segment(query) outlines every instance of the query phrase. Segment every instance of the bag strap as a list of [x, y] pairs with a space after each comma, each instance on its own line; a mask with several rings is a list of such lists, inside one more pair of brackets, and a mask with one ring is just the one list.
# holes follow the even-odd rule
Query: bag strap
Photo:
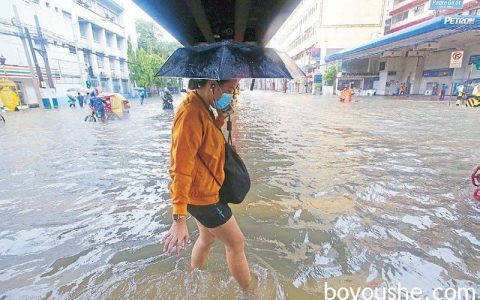
[[222, 184], [220, 182], [213, 173], [202, 158], [201, 157], [201, 156], [197, 154], [197, 155], [210, 174], [221, 188]]
[[[226, 144], [225, 138], [221, 129], [214, 123], [215, 117], [211, 109], [204, 99], [195, 91], [195, 93], [201, 100], [209, 114], [213, 124], [221, 133], [223, 138]], [[199, 154], [197, 152], [197, 157], [199, 158], [202, 163], [206, 168], [210, 174], [212, 176], [219, 186], [223, 186], [213, 173], [205, 162]]]

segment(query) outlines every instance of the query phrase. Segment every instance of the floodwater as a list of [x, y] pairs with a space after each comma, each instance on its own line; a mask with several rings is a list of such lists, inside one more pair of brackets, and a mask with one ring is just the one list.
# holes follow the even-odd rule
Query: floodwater
[[[325, 287], [386, 288], [399, 284], [408, 288], [418, 287], [429, 297], [435, 288], [471, 288], [480, 294], [480, 204], [471, 199], [473, 188], [468, 178], [475, 166], [480, 163], [480, 110], [438, 103], [362, 98], [357, 102], [341, 104], [333, 97], [245, 91], [235, 110], [234, 141], [251, 174], [252, 188], [244, 204], [233, 206], [234, 213], [246, 236], [247, 254], [252, 271], [259, 280], [254, 296], [242, 294], [227, 270], [223, 245], [216, 244], [211, 254], [207, 271], [189, 271], [190, 247], [178, 257], [163, 254], [159, 239], [171, 224], [168, 168], [172, 111], [162, 111], [160, 101], [149, 101], [143, 106], [133, 104], [130, 119], [103, 124], [82, 122], [87, 110], [62, 108], [55, 111], [36, 110], [6, 114], [7, 123], [0, 125], [0, 299], [243, 299], [323, 299]], [[193, 220], [189, 220], [191, 240], [198, 236]]]

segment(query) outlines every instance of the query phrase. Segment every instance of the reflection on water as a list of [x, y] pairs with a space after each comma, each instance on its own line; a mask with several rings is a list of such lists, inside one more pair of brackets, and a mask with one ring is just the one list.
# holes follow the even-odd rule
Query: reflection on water
[[[325, 282], [332, 287], [387, 287], [400, 283], [405, 287], [420, 287], [429, 295], [435, 287], [472, 287], [480, 291], [480, 205], [470, 200], [471, 186], [468, 176], [478, 161], [480, 119], [478, 110], [453, 107], [446, 104], [363, 99], [359, 102], [340, 104], [333, 98], [245, 91], [238, 105], [235, 117], [234, 139], [252, 175], [252, 189], [245, 203], [232, 208], [247, 238], [247, 254], [252, 269], [259, 281], [255, 299], [317, 299], [322, 296]], [[0, 128], [0, 299], [44, 298], [117, 299], [185, 299], [248, 298], [253, 296], [241, 294], [233, 279], [228, 275], [222, 246], [218, 244], [213, 250], [207, 271], [189, 272], [189, 250], [178, 258], [164, 255], [158, 241], [170, 225], [168, 161], [172, 113], [162, 111], [160, 103], [154, 101], [142, 106], [133, 106], [130, 119], [104, 125], [81, 122], [86, 111], [63, 109], [56, 111], [33, 111], [7, 114], [7, 123]], [[190, 222], [192, 240], [197, 236], [194, 224]]]

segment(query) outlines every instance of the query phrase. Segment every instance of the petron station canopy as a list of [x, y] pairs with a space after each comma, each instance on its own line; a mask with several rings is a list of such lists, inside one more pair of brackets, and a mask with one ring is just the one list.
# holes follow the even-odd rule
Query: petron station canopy
[[192, 46], [202, 43], [208, 43], [225, 40], [234, 40], [240, 42], [254, 42], [263, 47], [271, 38], [301, 1], [302, 0], [134, 0], [138, 5], [180, 42], [184, 46]]
[[382, 54], [385, 51], [397, 50], [408, 47], [415, 49], [419, 45], [431, 42], [435, 42], [455, 35], [459, 36], [454, 45], [460, 48], [463, 47], [465, 42], [480, 40], [480, 16], [467, 16], [442, 16], [406, 29], [385, 36], [371, 42], [327, 56], [325, 60], [329, 62], [337, 61], [341, 60], [345, 61], [370, 57]]

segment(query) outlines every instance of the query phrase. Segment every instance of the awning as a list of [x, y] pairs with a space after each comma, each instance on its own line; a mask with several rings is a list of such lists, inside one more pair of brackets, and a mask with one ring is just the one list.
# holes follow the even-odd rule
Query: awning
[[480, 29], [480, 16], [473, 16], [468, 15], [464, 16], [442, 16], [406, 29], [390, 34], [366, 44], [361, 45], [355, 48], [347, 49], [337, 53], [329, 55], [325, 58], [325, 62], [331, 62], [339, 60], [349, 60], [365, 58], [380, 54], [384, 51], [391, 50], [395, 50], [438, 40], [444, 37], [467, 31]]

